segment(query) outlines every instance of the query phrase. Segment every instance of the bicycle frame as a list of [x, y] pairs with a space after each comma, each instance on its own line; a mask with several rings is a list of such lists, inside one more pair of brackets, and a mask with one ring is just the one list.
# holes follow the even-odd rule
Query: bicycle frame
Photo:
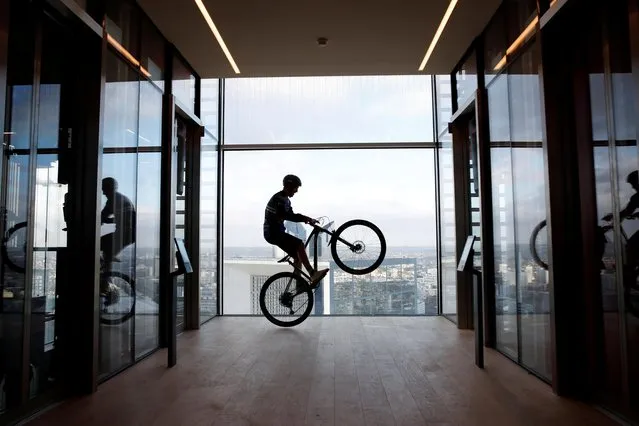
[[[308, 237], [304, 245], [306, 249], [315, 235], [316, 237], [321, 233], [325, 233], [331, 236], [327, 245], [328, 247], [332, 242], [335, 233], [327, 228], [334, 222], [329, 222], [326, 227], [322, 227], [316, 224], [313, 225], [313, 230]], [[311, 277], [303, 271], [303, 269], [297, 267], [294, 263], [290, 261], [290, 255], [288, 255], [279, 262], [287, 261], [294, 269], [308, 280], [310, 281]], [[317, 270], [318, 266], [318, 238], [314, 238], [313, 266], [314, 270]], [[357, 247], [342, 238], [338, 237], [338, 240], [348, 246], [351, 250], [355, 250]]]

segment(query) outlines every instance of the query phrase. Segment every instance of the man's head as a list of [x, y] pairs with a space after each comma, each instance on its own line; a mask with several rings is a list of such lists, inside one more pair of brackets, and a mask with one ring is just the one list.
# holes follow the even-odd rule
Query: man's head
[[294, 175], [290, 174], [283, 177], [283, 185], [284, 189], [283, 189], [287, 196], [292, 197], [298, 190], [298, 189], [302, 184], [300, 178]]
[[117, 191], [118, 185], [117, 181], [113, 178], [111, 177], [107, 177], [102, 180], [102, 191], [104, 195], [108, 198], [113, 197]]
[[627, 182], [632, 186], [635, 191], [639, 192], [639, 171], [634, 171], [627, 175]]

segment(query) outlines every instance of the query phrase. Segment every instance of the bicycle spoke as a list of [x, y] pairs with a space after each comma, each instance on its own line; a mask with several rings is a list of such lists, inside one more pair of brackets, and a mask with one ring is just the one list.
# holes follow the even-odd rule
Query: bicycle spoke
[[266, 281], [260, 293], [260, 307], [267, 318], [272, 322], [280, 326], [289, 326], [298, 324], [302, 321], [309, 315], [312, 308], [312, 294], [308, 285], [300, 276], [288, 272], [277, 274]]

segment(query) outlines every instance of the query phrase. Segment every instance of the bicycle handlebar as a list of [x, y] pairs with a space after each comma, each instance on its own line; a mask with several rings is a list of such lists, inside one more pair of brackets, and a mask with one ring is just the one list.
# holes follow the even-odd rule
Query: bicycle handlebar
[[[635, 220], [639, 219], [639, 213], [634, 213], [632, 214], [627, 216], [622, 220]], [[605, 222], [612, 222], [613, 218], [609, 219], [604, 219], [609, 215], [605, 215], [601, 220]]]

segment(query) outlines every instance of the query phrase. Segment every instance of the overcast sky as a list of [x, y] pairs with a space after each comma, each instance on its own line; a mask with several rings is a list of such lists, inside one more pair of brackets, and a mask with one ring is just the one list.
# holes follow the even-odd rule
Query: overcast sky
[[[385, 233], [389, 246], [435, 246], [435, 190], [433, 150], [349, 150], [230, 152], [225, 153], [225, 246], [266, 246], [262, 236], [264, 208], [269, 198], [282, 187], [282, 177], [289, 173], [298, 174], [304, 185], [291, 201], [295, 210], [314, 217], [329, 216], [338, 225], [350, 219], [365, 218], [375, 222]], [[275, 78], [226, 80], [225, 140], [226, 144], [267, 143], [407, 142], [431, 142], [433, 138], [430, 76]]]
[[[435, 188], [433, 150], [412, 150], [352, 150], [228, 152], [225, 159], [225, 243], [230, 246], [264, 246], [261, 229], [265, 204], [271, 195], [280, 189], [282, 176], [288, 173], [299, 174], [304, 184], [292, 201], [294, 209], [311, 216], [329, 216], [339, 224], [353, 218], [367, 218], [381, 226], [391, 246], [432, 246], [435, 242]], [[226, 143], [299, 143], [433, 141], [430, 76], [385, 77], [338, 77], [239, 79], [226, 81]], [[517, 183], [506, 198], [506, 211], [516, 209], [519, 235], [528, 235], [533, 226], [545, 216], [545, 193], [542, 149], [531, 146], [511, 151], [493, 149], [493, 185]], [[107, 83], [105, 113], [105, 146], [160, 145], [161, 129], [157, 118], [161, 112], [161, 93], [143, 83], [139, 125], [137, 121], [137, 82]], [[533, 75], [498, 78], [489, 89], [489, 100], [492, 116], [490, 129], [493, 140], [542, 141], [538, 78]], [[116, 176], [123, 193], [137, 202], [141, 228], [156, 229], [159, 219], [159, 154], [132, 154], [105, 155], [103, 166], [104, 176]], [[614, 75], [613, 80], [617, 140], [633, 139], [635, 135], [629, 88], [631, 75]], [[30, 91], [24, 87], [14, 89], [13, 144], [27, 147]], [[606, 140], [602, 75], [591, 75], [594, 139]], [[595, 166], [600, 210], [611, 210], [607, 148], [597, 148]], [[625, 204], [633, 191], [625, 182], [626, 174], [637, 168], [636, 147], [619, 148], [618, 160], [621, 204]], [[42, 115], [40, 131], [40, 146], [48, 146], [57, 136], [57, 117]], [[57, 87], [42, 87], [42, 112], [54, 111], [45, 104], [57, 101]], [[140, 245], [157, 245], [156, 234], [141, 232]], [[40, 155], [41, 167], [54, 167], [55, 158]], [[214, 209], [213, 201], [203, 200], [202, 209]]]

